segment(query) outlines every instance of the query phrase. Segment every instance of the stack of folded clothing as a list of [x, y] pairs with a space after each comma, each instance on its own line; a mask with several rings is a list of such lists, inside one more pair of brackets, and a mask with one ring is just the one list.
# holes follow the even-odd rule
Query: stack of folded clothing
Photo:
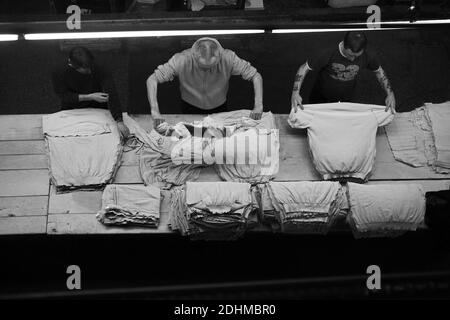
[[61, 111], [50, 115], [43, 116], [43, 129], [49, 161], [49, 170], [52, 182], [58, 191], [63, 191], [75, 189], [92, 189], [99, 188], [112, 181], [117, 171], [122, 151], [122, 146], [117, 125], [108, 110], [89, 108], [78, 109]]
[[281, 230], [281, 232], [308, 234], [324, 234], [328, 232], [342, 211], [346, 206], [347, 201], [344, 188], [337, 182], [316, 182], [301, 181], [297, 182], [270, 182], [264, 185], [260, 185], [259, 188], [261, 198], [260, 205], [262, 210], [263, 221], [270, 223], [274, 231]]
[[256, 207], [251, 194], [250, 185], [246, 183], [228, 182], [187, 182], [185, 188], [173, 188], [171, 196], [171, 214], [169, 223], [172, 230], [178, 230], [184, 235], [188, 235], [193, 239], [216, 240], [234, 240], [242, 236], [245, 232], [248, 226], [250, 215]]
[[134, 185], [107, 185], [102, 196], [102, 208], [97, 214], [97, 219], [102, 223], [106, 225], [112, 225], [125, 226], [125, 225], [157, 228], [159, 223], [160, 215], [160, 190], [154, 186]]
[[425, 195], [420, 185], [415, 184], [367, 185], [363, 185], [352, 183], [348, 183], [348, 194], [350, 209], [347, 220], [356, 238], [367, 237], [394, 237], [402, 234], [408, 231], [414, 231], [424, 223], [425, 211]]

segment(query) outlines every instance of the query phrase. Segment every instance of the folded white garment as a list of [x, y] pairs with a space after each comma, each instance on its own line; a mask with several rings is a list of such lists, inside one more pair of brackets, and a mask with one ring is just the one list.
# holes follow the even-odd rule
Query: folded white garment
[[186, 205], [192, 207], [202, 210], [206, 210], [215, 213], [224, 213], [241, 209], [247, 207], [252, 203], [252, 199], [250, 191], [250, 184], [246, 183], [230, 182], [186, 182]]
[[43, 129], [49, 161], [49, 169], [52, 181], [58, 190], [80, 188], [90, 188], [94, 186], [101, 186], [112, 181], [118, 168], [118, 164], [122, 151], [120, 136], [117, 126], [109, 111], [100, 109], [77, 109], [63, 111], [43, 117]]
[[376, 135], [378, 127], [388, 124], [394, 117], [390, 110], [386, 112], [384, 106], [366, 104], [346, 103], [328, 103], [326, 104], [318, 104], [304, 105], [304, 110], [299, 110], [292, 109], [288, 119], [290, 126], [294, 128], [308, 129], [308, 137], [309, 145], [315, 167], [325, 180], [339, 178], [354, 178], [366, 180], [371, 172], [374, 163], [376, 152]]
[[421, 186], [416, 184], [368, 185], [364, 185], [352, 183], [348, 183], [350, 210], [347, 220], [353, 230], [355, 237], [395, 236], [410, 230], [415, 230], [424, 222], [426, 204], [424, 191]]
[[160, 215], [160, 190], [154, 186], [134, 185], [107, 185], [102, 196], [102, 208], [97, 214], [97, 219], [105, 225], [136, 225], [148, 227], [158, 227]]
[[116, 125], [114, 120], [111, 115], [109, 110], [90, 108], [79, 108], [81, 109], [66, 110], [43, 116], [42, 120], [43, 122], [43, 133], [48, 136], [58, 137], [79, 136], [88, 136], [109, 133], [112, 131], [114, 126]]

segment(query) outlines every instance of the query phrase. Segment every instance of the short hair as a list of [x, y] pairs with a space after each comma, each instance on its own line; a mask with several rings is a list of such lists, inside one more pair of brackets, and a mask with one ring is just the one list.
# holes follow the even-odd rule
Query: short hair
[[366, 35], [362, 32], [354, 31], [350, 31], [345, 34], [344, 39], [344, 46], [346, 49], [350, 49], [355, 53], [365, 49], [367, 42]]
[[94, 60], [94, 56], [93, 55], [88, 49], [84, 47], [79, 46], [71, 49], [69, 53], [69, 59], [71, 64], [76, 68], [91, 68], [93, 64]]

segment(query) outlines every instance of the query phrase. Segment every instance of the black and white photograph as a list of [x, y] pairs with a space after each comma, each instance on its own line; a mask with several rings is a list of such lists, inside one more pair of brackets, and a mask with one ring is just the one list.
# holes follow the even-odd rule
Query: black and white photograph
[[[399, 301], [450, 300], [450, 0], [0, 0], [0, 301], [144, 301], [147, 319], [213, 319], [227, 317], [270, 319], [293, 319], [305, 301]], [[333, 307], [322, 303], [313, 306], [316, 313]]]

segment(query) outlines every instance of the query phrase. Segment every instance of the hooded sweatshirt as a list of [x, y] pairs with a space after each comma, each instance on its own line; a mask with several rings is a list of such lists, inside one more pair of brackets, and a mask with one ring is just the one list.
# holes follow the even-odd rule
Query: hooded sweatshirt
[[[192, 47], [174, 55], [168, 62], [157, 67], [155, 71], [156, 78], [159, 83], [173, 80], [175, 76], [178, 76], [180, 85], [181, 98], [190, 104], [202, 109], [207, 110], [213, 109], [225, 103], [231, 75], [241, 75], [244, 80], [250, 80], [256, 75], [257, 71], [250, 63], [238, 57], [233, 51], [223, 48], [217, 40], [213, 38], [201, 38], [196, 41]], [[195, 57], [195, 48], [199, 42], [204, 40], [210, 40], [216, 43], [219, 49], [219, 58], [217, 63], [209, 68], [201, 68]]]

